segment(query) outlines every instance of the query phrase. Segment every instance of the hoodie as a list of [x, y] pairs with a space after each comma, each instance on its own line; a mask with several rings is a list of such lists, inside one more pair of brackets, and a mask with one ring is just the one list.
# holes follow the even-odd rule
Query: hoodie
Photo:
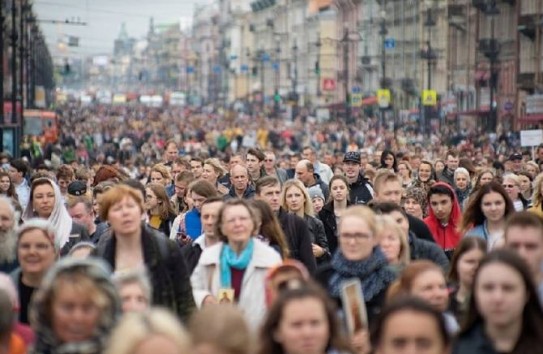
[[452, 251], [461, 239], [461, 235], [457, 229], [461, 220], [461, 209], [456, 194], [450, 185], [444, 182], [438, 182], [431, 187], [443, 186], [450, 190], [453, 196], [451, 213], [447, 224], [443, 225], [436, 217], [428, 199], [429, 209], [429, 215], [424, 220], [424, 221], [430, 230], [437, 244], [446, 251]]

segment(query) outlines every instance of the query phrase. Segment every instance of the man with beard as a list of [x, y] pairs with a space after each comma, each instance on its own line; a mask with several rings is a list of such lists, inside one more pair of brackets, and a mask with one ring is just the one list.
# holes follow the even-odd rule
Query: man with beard
[[0, 272], [9, 273], [18, 267], [17, 255], [16, 248], [17, 238], [15, 230], [16, 211], [10, 200], [6, 197], [0, 195]]

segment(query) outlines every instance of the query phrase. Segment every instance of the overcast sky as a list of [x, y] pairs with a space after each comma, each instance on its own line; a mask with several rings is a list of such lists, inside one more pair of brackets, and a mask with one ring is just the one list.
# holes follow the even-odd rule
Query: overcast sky
[[[40, 20], [64, 20], [68, 19], [87, 23], [87, 26], [77, 26], [40, 23], [40, 27], [44, 33], [51, 52], [56, 57], [78, 57], [93, 54], [111, 54], [113, 47], [113, 42], [120, 32], [121, 24], [125, 21], [128, 35], [138, 39], [148, 32], [150, 16], [154, 17], [155, 24], [175, 23], [182, 19], [186, 20], [192, 17], [195, 4], [203, 4], [210, 3], [210, 0], [34, 0], [34, 10]], [[79, 48], [70, 47], [66, 53], [58, 50], [57, 42], [67, 36], [75, 36], [80, 38]]]

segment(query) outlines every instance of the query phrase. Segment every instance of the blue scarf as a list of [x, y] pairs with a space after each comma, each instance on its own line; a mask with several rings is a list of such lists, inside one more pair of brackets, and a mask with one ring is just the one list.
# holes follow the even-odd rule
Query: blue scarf
[[337, 297], [341, 296], [341, 288], [344, 282], [354, 278], [360, 279], [362, 286], [362, 293], [366, 302], [370, 301], [388, 287], [396, 279], [396, 274], [388, 266], [388, 262], [382, 250], [378, 247], [374, 247], [372, 254], [366, 259], [359, 261], [353, 261], [347, 260], [339, 249], [334, 255], [332, 259], [331, 264], [335, 272], [329, 280], [329, 289], [332, 296]]
[[236, 254], [228, 244], [225, 244], [222, 249], [220, 257], [221, 281], [221, 288], [232, 288], [231, 279], [231, 267], [240, 270], [245, 270], [253, 256], [254, 245], [254, 241], [251, 237], [246, 247], [239, 256]]

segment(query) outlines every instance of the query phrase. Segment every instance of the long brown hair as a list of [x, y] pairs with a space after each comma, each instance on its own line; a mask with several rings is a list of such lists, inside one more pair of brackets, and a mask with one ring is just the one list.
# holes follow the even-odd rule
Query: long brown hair
[[407, 265], [397, 280], [391, 285], [387, 291], [387, 302], [388, 302], [401, 296], [405, 296], [410, 294], [414, 282], [417, 277], [424, 273], [428, 271], [436, 271], [443, 274], [442, 268], [435, 263], [431, 261], [427, 260], [416, 260]]
[[504, 249], [498, 249], [488, 254], [481, 262], [477, 270], [474, 278], [473, 293], [469, 300], [469, 304], [467, 315], [460, 331], [459, 336], [463, 335], [470, 331], [475, 326], [479, 324], [484, 326], [485, 319], [482, 316], [477, 307], [477, 293], [476, 286], [481, 272], [486, 266], [497, 263], [505, 265], [515, 271], [522, 279], [526, 290], [527, 300], [523, 310], [522, 319], [522, 328], [518, 340], [511, 354], [530, 353], [538, 352], [538, 348], [543, 347], [543, 311], [539, 301], [538, 293], [532, 275], [528, 269], [528, 267], [521, 257], [512, 250]]
[[175, 212], [171, 204], [166, 192], [165, 187], [161, 184], [155, 183], [151, 183], [145, 186], [148, 188], [154, 193], [157, 198], [158, 202], [159, 215], [162, 220], [168, 220], [171, 215], [175, 215]]
[[457, 269], [457, 266], [460, 259], [464, 254], [472, 250], [476, 249], [481, 250], [485, 255], [487, 252], [487, 242], [483, 239], [479, 237], [472, 236], [470, 237], [464, 237], [458, 244], [454, 252], [449, 268], [448, 277], [448, 281], [455, 283], [459, 283], [459, 277]]
[[6, 193], [7, 196], [15, 199], [19, 199], [18, 198], [13, 181], [12, 180], [8, 173], [4, 171], [0, 171], [0, 179], [3, 177], [8, 177], [10, 182], [10, 184]]
[[310, 298], [315, 299], [322, 303], [326, 314], [329, 330], [329, 338], [326, 350], [333, 349], [339, 352], [348, 353], [354, 353], [346, 340], [341, 333], [341, 327], [338, 323], [336, 315], [336, 308], [334, 304], [323, 290], [316, 285], [310, 283], [299, 288], [287, 290], [281, 293], [271, 307], [260, 332], [260, 347], [257, 354], [283, 354], [285, 352], [282, 346], [274, 337], [281, 323], [284, 313], [285, 307], [293, 301], [306, 299]]
[[249, 204], [254, 209], [258, 215], [260, 223], [260, 235], [268, 239], [271, 245], [279, 245], [281, 255], [284, 260], [289, 257], [290, 253], [286, 237], [281, 227], [278, 219], [267, 202], [260, 200], [252, 199]]
[[463, 215], [460, 227], [460, 232], [464, 233], [474, 226], [483, 224], [486, 219], [482, 211], [482, 207], [481, 206], [483, 197], [488, 194], [493, 192], [498, 193], [504, 198], [505, 206], [504, 219], [509, 215], [515, 212], [514, 206], [510, 198], [504, 188], [497, 181], [492, 181], [480, 188], [478, 192], [471, 198]]

